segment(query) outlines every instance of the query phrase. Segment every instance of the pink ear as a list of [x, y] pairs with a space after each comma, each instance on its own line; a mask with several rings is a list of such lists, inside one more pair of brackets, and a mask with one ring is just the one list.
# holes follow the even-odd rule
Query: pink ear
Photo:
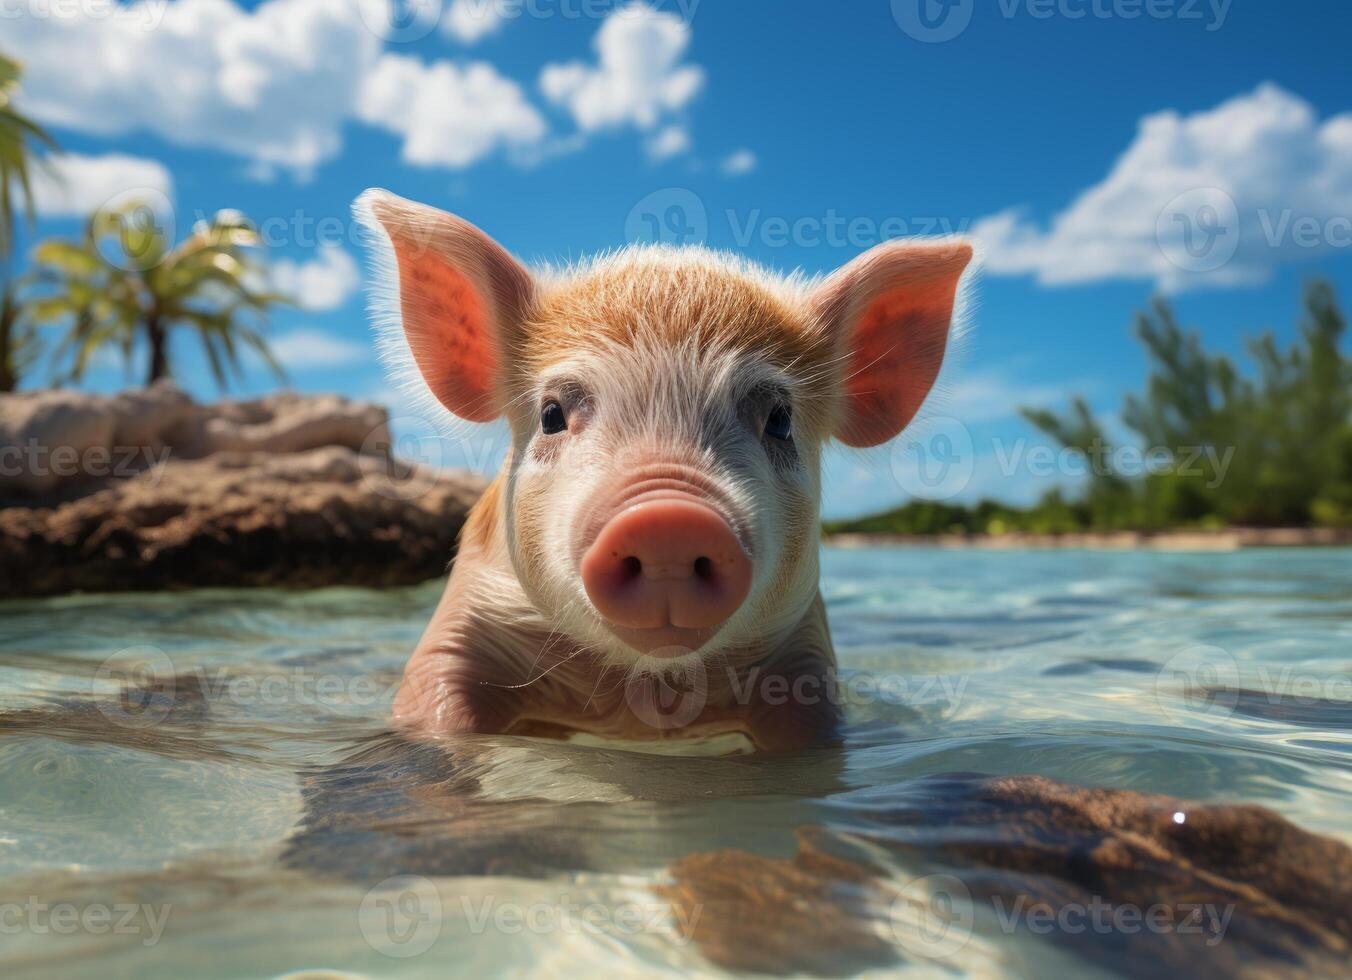
[[839, 339], [846, 356], [844, 371], [844, 411], [835, 435], [851, 447], [869, 447], [885, 442], [900, 433], [918, 412], [938, 376], [945, 354], [958, 284], [973, 255], [971, 246], [962, 240], [885, 242], [838, 270], [821, 285], [812, 298], [816, 311]]
[[430, 390], [451, 412], [471, 422], [487, 422], [499, 416], [502, 406], [499, 394], [503, 351], [509, 348], [530, 301], [533, 286], [529, 273], [505, 250], [482, 231], [459, 217], [375, 189], [365, 192], [357, 202], [358, 214], [371, 216], [390, 238], [397, 267], [399, 312], [410, 351]]

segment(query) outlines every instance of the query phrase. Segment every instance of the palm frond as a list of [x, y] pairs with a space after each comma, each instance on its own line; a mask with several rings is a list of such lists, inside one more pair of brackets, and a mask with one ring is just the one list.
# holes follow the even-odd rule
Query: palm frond
[[0, 256], [7, 255], [13, 240], [16, 210], [20, 210], [29, 221], [33, 219], [32, 167], [45, 165], [42, 158], [35, 153], [36, 146], [51, 151], [56, 149], [56, 142], [42, 127], [15, 109], [14, 100], [19, 91], [21, 65], [13, 59], [0, 55]]

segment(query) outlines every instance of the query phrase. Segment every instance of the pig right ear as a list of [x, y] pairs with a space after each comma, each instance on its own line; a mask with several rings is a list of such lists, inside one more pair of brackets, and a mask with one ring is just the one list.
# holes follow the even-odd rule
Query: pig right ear
[[489, 422], [502, 414], [503, 402], [500, 390], [504, 358], [516, 342], [534, 290], [530, 274], [506, 250], [478, 228], [460, 218], [434, 208], [409, 201], [374, 188], [360, 195], [354, 207], [358, 220], [390, 241], [395, 267], [380, 274], [394, 279], [398, 315], [412, 357], [432, 394], [454, 414], [470, 422]]

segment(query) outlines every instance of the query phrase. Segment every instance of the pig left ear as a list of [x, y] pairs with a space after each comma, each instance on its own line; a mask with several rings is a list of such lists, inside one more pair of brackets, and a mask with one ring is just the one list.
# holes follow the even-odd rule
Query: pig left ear
[[843, 410], [834, 435], [852, 447], [871, 447], [897, 436], [914, 418], [937, 379], [946, 352], [959, 283], [974, 254], [971, 244], [961, 240], [889, 242], [878, 246], [833, 273], [811, 296], [815, 313], [836, 338], [844, 355]]
[[534, 288], [530, 274], [505, 249], [469, 222], [440, 210], [373, 188], [359, 197], [354, 209], [359, 221], [389, 240], [394, 267], [382, 269], [384, 296], [391, 298], [411, 356], [430, 390], [453, 414], [472, 422], [489, 422], [500, 415], [505, 361], [513, 348]]

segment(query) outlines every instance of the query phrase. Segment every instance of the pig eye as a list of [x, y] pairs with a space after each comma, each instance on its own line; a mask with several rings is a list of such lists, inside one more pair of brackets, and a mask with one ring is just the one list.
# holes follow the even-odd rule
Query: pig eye
[[551, 400], [544, 404], [541, 411], [541, 429], [544, 434], [554, 434], [565, 431], [567, 427], [567, 419], [564, 411], [559, 402]]
[[777, 440], [787, 440], [791, 438], [791, 411], [787, 406], [779, 405], [772, 409], [767, 419], [765, 430], [766, 435]]

